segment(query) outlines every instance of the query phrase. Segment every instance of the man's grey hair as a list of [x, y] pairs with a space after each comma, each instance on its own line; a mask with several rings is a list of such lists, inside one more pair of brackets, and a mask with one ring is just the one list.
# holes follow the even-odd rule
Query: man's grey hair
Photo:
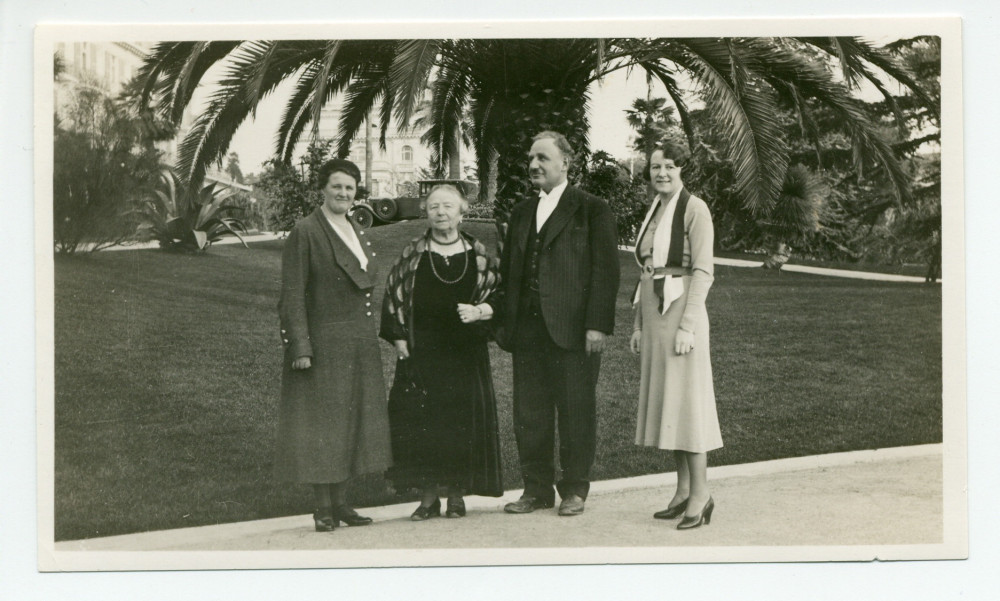
[[539, 133], [532, 138], [532, 142], [544, 139], [551, 139], [563, 155], [568, 165], [572, 163], [574, 156], [574, 152], [572, 147], [565, 136], [558, 132], [547, 130]]

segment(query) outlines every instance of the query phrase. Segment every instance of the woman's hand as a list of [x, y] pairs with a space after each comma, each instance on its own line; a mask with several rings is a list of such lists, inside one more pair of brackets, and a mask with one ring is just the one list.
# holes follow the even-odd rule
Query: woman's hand
[[409, 357], [408, 344], [406, 340], [395, 340], [394, 344], [398, 358], [401, 359], [408, 359]]
[[483, 316], [483, 311], [478, 306], [469, 304], [458, 303], [457, 310], [461, 322], [468, 324], [480, 320]]
[[689, 353], [694, 347], [694, 333], [682, 329], [678, 329], [675, 339], [675, 354], [682, 355]]
[[293, 360], [292, 365], [292, 370], [305, 370], [311, 367], [311, 356], [303, 356], [297, 358]]
[[632, 353], [637, 355], [640, 354], [641, 333], [641, 329], [636, 329], [633, 333], [631, 337], [629, 345]]

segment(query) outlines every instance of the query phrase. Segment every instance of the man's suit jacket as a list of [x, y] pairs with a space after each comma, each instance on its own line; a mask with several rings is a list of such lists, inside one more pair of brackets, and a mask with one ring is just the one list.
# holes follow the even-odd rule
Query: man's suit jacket
[[[616, 222], [612, 212], [604, 200], [568, 185], [544, 227], [539, 257], [539, 290], [542, 315], [551, 337], [558, 346], [570, 350], [585, 348], [585, 331], [595, 330], [610, 334], [613, 330], [620, 273]], [[498, 344], [504, 349], [511, 351], [517, 320], [527, 252], [538, 201], [537, 197], [525, 200], [514, 207], [510, 216], [501, 263], [501, 284], [489, 301], [495, 312]]]

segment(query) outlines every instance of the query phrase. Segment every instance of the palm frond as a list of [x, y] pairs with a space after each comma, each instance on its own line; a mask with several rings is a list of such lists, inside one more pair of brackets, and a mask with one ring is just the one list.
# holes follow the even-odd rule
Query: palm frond
[[[248, 54], [237, 52], [230, 59], [226, 71], [215, 93], [209, 98], [209, 106], [198, 118], [180, 146], [178, 154], [178, 165], [185, 180], [189, 184], [200, 182], [207, 166], [221, 159], [227, 151], [233, 135], [238, 128], [249, 115], [255, 105], [249, 105], [246, 90], [249, 81], [247, 75], [254, 70], [256, 53], [252, 52]], [[265, 96], [282, 82], [300, 69], [304, 61], [309, 61], [312, 57], [310, 53], [315, 48], [298, 42], [296, 47], [282, 47], [275, 55], [261, 85], [261, 97]]]
[[853, 97], [845, 86], [833, 80], [828, 72], [807, 57], [764, 40], [751, 40], [747, 46], [747, 52], [753, 54], [756, 69], [769, 82], [793, 83], [806, 98], [812, 98], [834, 111], [852, 139], [855, 152], [855, 167], [860, 174], [866, 167], [865, 161], [871, 161], [884, 169], [892, 185], [898, 202], [906, 202], [910, 199], [908, 175], [904, 172], [894, 153], [876, 127], [872, 124], [861, 103]]
[[246, 87], [246, 103], [253, 107], [251, 115], [256, 118], [256, 111], [261, 98], [265, 78], [273, 57], [281, 45], [280, 41], [271, 42], [265, 41], [254, 41], [246, 44], [241, 48], [247, 57], [256, 56], [255, 60], [250, 61], [254, 64], [248, 74], [248, 83]]
[[[777, 116], [778, 112], [768, 90], [756, 80], [747, 79], [740, 91], [734, 90], [734, 82], [729, 72], [732, 61], [729, 55], [732, 48], [721, 42], [701, 39], [690, 39], [682, 41], [689, 51], [681, 63], [705, 86], [706, 108], [714, 117], [715, 122], [728, 134], [721, 137], [728, 142], [727, 153], [734, 162], [736, 186], [748, 209], [754, 214], [766, 213], [776, 200], [783, 182], [787, 165], [787, 149], [783, 141], [781, 125]], [[749, 75], [745, 72], [739, 76], [739, 81]]]
[[456, 133], [462, 130], [463, 109], [468, 101], [472, 81], [468, 75], [443, 67], [439, 72], [432, 87], [433, 93], [428, 118], [427, 129], [421, 138], [422, 142], [430, 147], [432, 152], [432, 161], [439, 166], [443, 165], [446, 158], [460, 152], [457, 141], [458, 137]]
[[835, 38], [799, 38], [799, 40], [809, 44], [839, 59], [847, 81], [853, 88], [857, 88], [860, 81], [864, 79], [874, 86], [883, 96], [898, 119], [902, 120], [893, 96], [886, 88], [880, 77], [867, 66], [871, 64], [890, 77], [910, 90], [936, 117], [939, 113], [938, 103], [929, 96], [921, 83], [889, 52], [858, 37], [837, 37]]
[[341, 47], [341, 42], [338, 40], [332, 40], [327, 44], [321, 64], [315, 76], [313, 88], [311, 96], [311, 115], [312, 119], [314, 136], [318, 134], [322, 109], [328, 100], [327, 89], [329, 82], [328, 80]]
[[287, 163], [291, 160], [291, 155], [307, 124], [312, 118], [310, 110], [314, 88], [313, 82], [318, 72], [318, 68], [315, 62], [305, 66], [299, 77], [294, 90], [287, 103], [280, 122], [276, 136], [275, 156], [282, 162]]
[[427, 85], [429, 75], [436, 62], [442, 44], [442, 40], [401, 40], [398, 45], [395, 57], [389, 71], [389, 88], [394, 91], [395, 102], [394, 113], [400, 128], [406, 128], [422, 98]]
[[643, 68], [664, 86], [676, 110], [683, 129], [688, 142], [689, 148], [693, 150], [696, 146], [696, 135], [692, 116], [672, 71], [666, 66], [654, 61], [639, 63]]
[[339, 127], [337, 146], [337, 156], [343, 157], [349, 154], [352, 141], [364, 125], [367, 117], [377, 102], [385, 96], [387, 81], [387, 68], [383, 65], [370, 65], [357, 75], [346, 94]]

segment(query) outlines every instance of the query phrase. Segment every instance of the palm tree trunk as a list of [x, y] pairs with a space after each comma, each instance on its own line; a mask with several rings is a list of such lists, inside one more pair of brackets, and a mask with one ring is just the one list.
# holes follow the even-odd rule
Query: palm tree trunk
[[461, 130], [456, 127], [454, 146], [454, 152], [449, 154], [449, 173], [448, 177], [451, 179], [462, 179], [461, 166], [461, 160], [460, 151], [462, 140]]
[[510, 89], [506, 98], [506, 110], [499, 110], [495, 113], [504, 117], [490, 124], [498, 153], [496, 177], [497, 187], [494, 215], [499, 222], [506, 223], [510, 211], [515, 204], [535, 194], [528, 181], [527, 174], [526, 154], [531, 146], [533, 136], [545, 130], [555, 131], [565, 135], [574, 151], [574, 158], [571, 164], [569, 178], [571, 182], [576, 181], [585, 166], [589, 152], [587, 138], [589, 124], [586, 114], [586, 108], [589, 98], [586, 87], [575, 89], [555, 86], [547, 87], [544, 83], [530, 82], [522, 89]]
[[372, 141], [370, 113], [365, 117], [365, 189], [370, 198], [372, 195], [372, 178], [373, 158]]

